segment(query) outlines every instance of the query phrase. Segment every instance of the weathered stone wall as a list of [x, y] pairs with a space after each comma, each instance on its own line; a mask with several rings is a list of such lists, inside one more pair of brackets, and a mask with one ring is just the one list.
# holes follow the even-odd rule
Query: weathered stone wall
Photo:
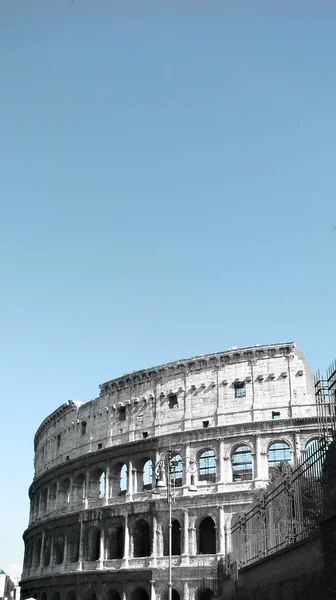
[[[68, 401], [43, 421], [35, 436], [35, 477], [29, 491], [31, 506], [29, 527], [24, 534], [25, 554], [22, 589], [25, 597], [36, 595], [39, 600], [76, 600], [74, 589], [87, 600], [147, 600], [165, 600], [167, 571], [168, 507], [165, 494], [158, 496], [153, 472], [162, 452], [166, 454], [171, 449], [183, 456], [180, 481], [174, 492], [173, 518], [176, 525], [174, 543], [180, 548], [173, 558], [175, 600], [199, 600], [206, 570], [215, 571], [217, 564], [230, 553], [230, 522], [233, 514], [247, 508], [259, 487], [266, 487], [269, 480], [267, 452], [271, 443], [287, 442], [294, 465], [305, 451], [306, 443], [317, 436], [313, 375], [303, 356], [291, 343], [239, 349], [198, 357], [128, 374], [100, 386], [100, 396], [90, 402]], [[245, 444], [251, 456], [250, 476], [241, 480], [233, 478], [233, 452]], [[212, 453], [210, 474], [201, 471], [201, 458], [207, 450]], [[142, 591], [137, 593], [133, 575], [141, 571]], [[146, 544], [139, 549], [139, 530]], [[149, 464], [152, 472], [150, 482], [145, 469]]]
[[[98, 443], [103, 448], [142, 439], [144, 435], [149, 437], [202, 428], [204, 422], [208, 421], [209, 427], [242, 423], [268, 421], [272, 419], [272, 411], [280, 412], [280, 419], [314, 417], [316, 413], [312, 373], [303, 355], [291, 343], [230, 351], [169, 364], [155, 369], [149, 369], [127, 375], [102, 385], [100, 397], [84, 404], [70, 401], [52, 414], [42, 423], [35, 437], [35, 470], [37, 475], [64, 461], [98, 449]], [[235, 398], [235, 386], [238, 381], [244, 383], [245, 395], [239, 398]], [[169, 395], [176, 393], [178, 408], [169, 408]]]

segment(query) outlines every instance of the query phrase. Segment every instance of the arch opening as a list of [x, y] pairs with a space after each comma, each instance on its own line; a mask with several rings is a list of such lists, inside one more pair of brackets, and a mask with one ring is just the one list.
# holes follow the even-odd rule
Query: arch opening
[[216, 533], [215, 524], [212, 518], [209, 516], [202, 520], [199, 526], [199, 543], [198, 554], [216, 554]]
[[251, 448], [247, 445], [242, 445], [237, 448], [233, 453], [231, 458], [232, 468], [232, 478], [233, 482], [240, 482], [252, 480], [252, 457]]
[[198, 466], [199, 468], [199, 481], [205, 481], [216, 482], [216, 456], [214, 450], [208, 449], [202, 452], [199, 456]]
[[107, 559], [122, 559], [124, 555], [124, 529], [122, 525], [113, 528], [109, 532], [107, 547]]
[[133, 533], [133, 553], [134, 557], [145, 557], [150, 556], [150, 545], [151, 541], [149, 524], [145, 520], [141, 520], [135, 523]]

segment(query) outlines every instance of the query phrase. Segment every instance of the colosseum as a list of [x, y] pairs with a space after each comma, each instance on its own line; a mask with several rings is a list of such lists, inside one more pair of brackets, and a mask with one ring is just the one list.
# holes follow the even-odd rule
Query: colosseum
[[318, 433], [314, 392], [314, 378], [306, 359], [293, 342], [240, 348], [181, 360], [157, 367], [129, 373], [100, 385], [99, 397], [83, 404], [75, 399], [64, 403], [43, 421], [35, 434], [35, 476], [29, 490], [30, 504], [29, 526], [24, 533], [25, 553], [21, 585], [23, 600], [31, 597], [41, 600], [180, 600], [209, 599], [216, 590], [216, 574], [219, 565], [225, 565], [230, 555], [230, 524], [232, 515], [247, 508], [259, 488], [267, 486], [272, 470], [284, 459], [296, 465]]

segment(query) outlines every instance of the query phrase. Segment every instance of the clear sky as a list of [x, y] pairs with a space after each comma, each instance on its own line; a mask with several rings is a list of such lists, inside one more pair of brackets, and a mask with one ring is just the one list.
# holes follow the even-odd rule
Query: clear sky
[[282, 0], [1, 0], [0, 5], [1, 210], [0, 221], [1, 278], [0, 310], [1, 328], [1, 420], [0, 569], [22, 563], [22, 531], [27, 527], [29, 506], [27, 491], [33, 475], [33, 435], [45, 416], [70, 398], [86, 401], [98, 395], [98, 384], [125, 372], [189, 356], [246, 345], [295, 340], [314, 370], [326, 367], [336, 354], [334, 320], [336, 229], [335, 111], [336, 1]]

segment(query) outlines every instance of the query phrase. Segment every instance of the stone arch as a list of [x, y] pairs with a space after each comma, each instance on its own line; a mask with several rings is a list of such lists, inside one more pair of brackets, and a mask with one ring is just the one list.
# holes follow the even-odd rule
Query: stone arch
[[114, 589], [109, 589], [106, 596], [106, 600], [121, 600], [120, 595], [118, 591]]
[[126, 463], [124, 463], [120, 468], [119, 479], [120, 483], [119, 484], [119, 495], [124, 495], [127, 493], [128, 483], [128, 469]]
[[197, 454], [198, 473], [198, 477], [199, 481], [205, 481], [216, 482], [216, 453], [214, 449], [208, 447], [200, 450]]
[[52, 594], [51, 599], [52, 600], [61, 600], [59, 592], [56, 591]]
[[171, 482], [174, 487], [181, 487], [183, 484], [183, 462], [182, 457], [179, 453], [171, 457], [170, 462], [170, 472]]
[[316, 452], [321, 445], [321, 441], [318, 437], [314, 436], [316, 437], [311, 438], [306, 442], [305, 447], [305, 457], [308, 458], [315, 452]]
[[85, 558], [89, 561], [94, 561], [99, 560], [100, 556], [100, 530], [98, 526], [93, 526], [88, 530], [87, 541], [87, 546], [86, 551], [87, 557]]
[[215, 595], [213, 590], [210, 588], [206, 587], [202, 587], [198, 589], [196, 595], [196, 600], [211, 600], [211, 598]]
[[200, 521], [198, 529], [198, 554], [216, 554], [216, 529], [214, 520], [211, 516], [207, 516]]
[[287, 440], [281, 439], [283, 440], [277, 440], [271, 441], [268, 446], [267, 457], [268, 463], [269, 477], [272, 478], [272, 476], [277, 474], [279, 468], [283, 463], [292, 464], [292, 448]]
[[64, 555], [64, 542], [65, 544], [64, 534], [60, 534], [55, 537], [54, 542], [54, 554], [55, 564], [58, 565], [63, 563]]
[[145, 557], [150, 556], [151, 536], [150, 531], [150, 527], [147, 521], [141, 519], [136, 521], [133, 528], [133, 557]]
[[79, 558], [79, 550], [80, 532], [78, 527], [69, 532], [68, 543], [68, 559], [69, 563], [74, 563], [78, 562]]
[[80, 504], [84, 502], [86, 494], [86, 478], [85, 474], [80, 472], [81, 473], [77, 473], [73, 479], [73, 499], [76, 504]]
[[52, 539], [50, 535], [48, 536], [47, 536], [44, 543], [43, 554], [43, 564], [44, 566], [48, 566], [50, 565], [51, 555], [51, 551]]
[[124, 527], [120, 524], [116, 524], [108, 529], [107, 548], [107, 559], [122, 559], [124, 555]]
[[90, 471], [90, 497], [97, 499], [105, 496], [105, 490], [106, 480], [105, 471], [103, 467], [96, 467]]
[[145, 589], [142, 587], [136, 587], [132, 592], [131, 596], [131, 600], [149, 600], [149, 596]]
[[65, 477], [60, 480], [59, 485], [59, 492], [58, 499], [56, 499], [56, 501], [58, 505], [58, 507], [62, 508], [63, 507], [67, 507], [70, 501], [70, 479], [69, 477]]
[[142, 472], [142, 488], [143, 490], [150, 489], [152, 488], [153, 476], [153, 463], [151, 459], [147, 459], [144, 463], [143, 465]]
[[237, 482], [250, 481], [253, 477], [253, 471], [252, 450], [249, 444], [243, 443], [242, 444], [234, 446], [231, 456], [232, 474], [232, 481]]
[[84, 595], [84, 600], [97, 600], [97, 597], [95, 591], [91, 588], [85, 592]]
[[77, 600], [77, 597], [75, 591], [71, 590], [67, 593], [66, 600]]
[[181, 527], [179, 521], [175, 518], [172, 522], [172, 555], [181, 555]]

